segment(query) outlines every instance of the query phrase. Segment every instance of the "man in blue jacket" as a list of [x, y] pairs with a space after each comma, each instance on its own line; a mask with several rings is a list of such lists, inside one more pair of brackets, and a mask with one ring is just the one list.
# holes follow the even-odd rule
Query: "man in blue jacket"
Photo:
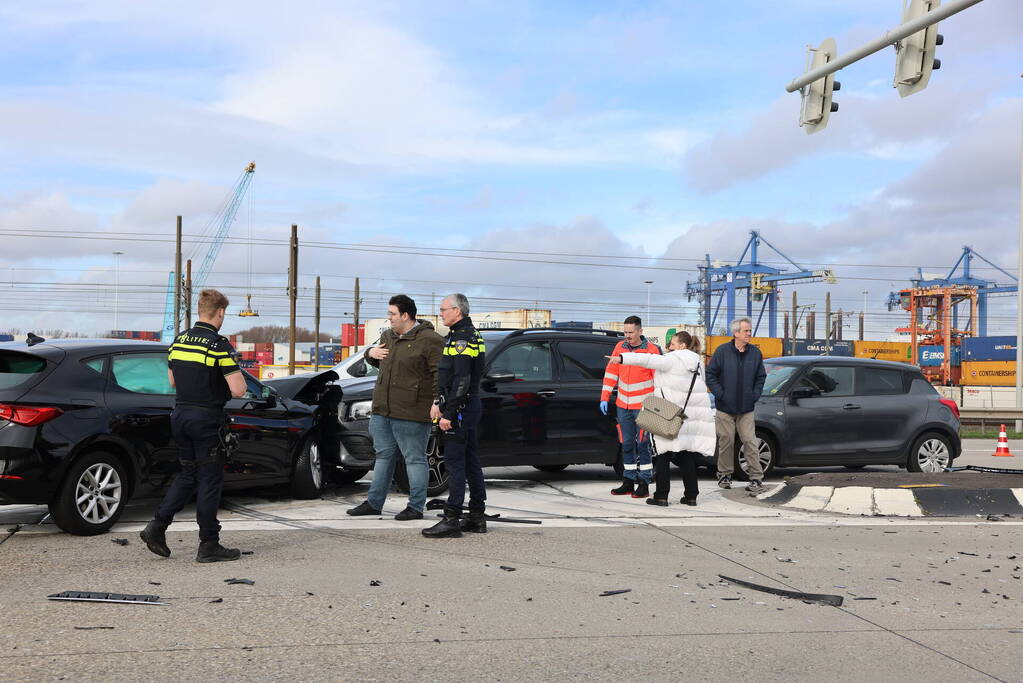
[[747, 472], [750, 482], [746, 490], [752, 494], [763, 492], [763, 469], [759, 459], [758, 441], [755, 432], [754, 408], [761, 395], [766, 378], [762, 352], [750, 342], [752, 335], [752, 321], [748, 318], [738, 318], [731, 323], [733, 341], [723, 344], [716, 349], [706, 370], [706, 384], [716, 400], [715, 422], [718, 444], [717, 475], [719, 487], [726, 489], [731, 488], [731, 478], [735, 463], [733, 452], [735, 435], [737, 430], [747, 465]]

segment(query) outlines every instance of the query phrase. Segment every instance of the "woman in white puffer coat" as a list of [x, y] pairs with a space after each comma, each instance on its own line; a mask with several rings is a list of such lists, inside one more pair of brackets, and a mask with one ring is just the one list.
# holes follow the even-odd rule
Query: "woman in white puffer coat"
[[[654, 370], [654, 393], [680, 406], [686, 405], [685, 413], [687, 417], [678, 435], [673, 439], [651, 435], [657, 454], [655, 478], [656, 487], [652, 497], [647, 499], [648, 504], [666, 506], [668, 502], [670, 460], [676, 460], [682, 471], [684, 494], [680, 503], [695, 506], [699, 491], [696, 471], [697, 457], [701, 455], [714, 457], [716, 453], [715, 415], [704, 379], [704, 369], [700, 354], [700, 341], [683, 330], [672, 337], [666, 354], [625, 353], [616, 358], [623, 364], [643, 366]], [[687, 406], [686, 398], [695, 373], [696, 377]]]

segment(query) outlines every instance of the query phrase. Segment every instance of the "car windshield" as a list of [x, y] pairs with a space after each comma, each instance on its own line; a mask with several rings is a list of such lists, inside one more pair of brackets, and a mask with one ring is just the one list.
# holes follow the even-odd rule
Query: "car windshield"
[[763, 390], [763, 395], [770, 396], [776, 395], [789, 378], [794, 374], [798, 367], [793, 365], [785, 365], [769, 363], [765, 363], [765, 367], [767, 375]]

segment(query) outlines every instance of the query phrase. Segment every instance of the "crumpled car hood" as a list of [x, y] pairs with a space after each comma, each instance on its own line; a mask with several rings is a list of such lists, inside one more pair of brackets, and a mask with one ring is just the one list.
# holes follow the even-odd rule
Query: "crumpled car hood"
[[338, 380], [338, 374], [333, 370], [327, 370], [319, 373], [311, 373], [265, 380], [263, 383], [274, 388], [282, 398], [299, 401], [311, 405], [317, 405], [319, 401], [319, 396], [323, 394], [326, 387], [332, 382]]

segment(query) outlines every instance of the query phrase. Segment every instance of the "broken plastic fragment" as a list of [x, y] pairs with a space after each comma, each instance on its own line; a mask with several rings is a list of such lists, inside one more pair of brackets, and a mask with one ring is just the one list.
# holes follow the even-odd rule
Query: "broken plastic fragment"
[[719, 574], [719, 577], [726, 581], [756, 590], [778, 595], [784, 597], [834, 606], [841, 606], [844, 602], [842, 596], [826, 594], [817, 594], [800, 592], [774, 588], [732, 578]]
[[245, 578], [230, 578], [223, 581], [230, 585], [242, 584], [247, 585], [254, 585], [255, 582], [253, 580]]
[[610, 596], [627, 593], [631, 592], [632, 589], [620, 589], [616, 590], [608, 590], [603, 592], [599, 594], [599, 597], [603, 597]]

